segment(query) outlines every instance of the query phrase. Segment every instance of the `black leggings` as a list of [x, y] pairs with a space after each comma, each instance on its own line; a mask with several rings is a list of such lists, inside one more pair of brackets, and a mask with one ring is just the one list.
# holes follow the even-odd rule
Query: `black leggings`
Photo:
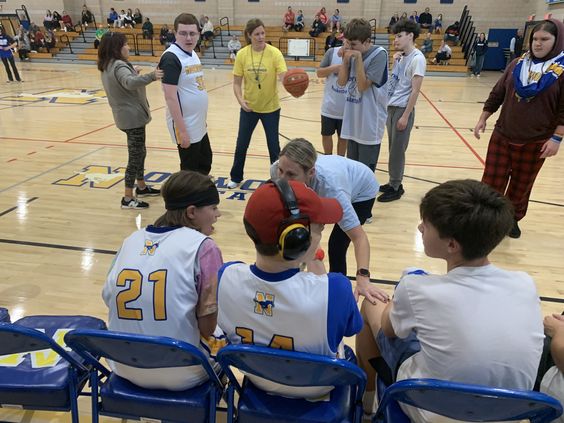
[[127, 134], [128, 158], [128, 162], [125, 174], [125, 188], [133, 188], [136, 180], [144, 180], [144, 163], [146, 156], [146, 150], [145, 141], [146, 135], [145, 126], [137, 128], [121, 130]]
[[[338, 224], [335, 224], [328, 242], [328, 249], [330, 272], [339, 272], [346, 276], [347, 272], [346, 254], [351, 241], [347, 234], [342, 230]], [[375, 198], [372, 199], [352, 204], [361, 225], [365, 223], [366, 219], [372, 216], [372, 212], [371, 211], [375, 201]]]
[[[2, 57], [2, 61], [5, 67], [8, 78], [9, 81], [13, 81], [15, 75], [15, 77], [17, 81], [21, 81], [21, 79], [15, 64], [14, 57], [12, 56], [8, 58]], [[8, 62], [9, 62], [13, 70], [14, 76], [13, 77], [12, 72], [10, 69]]]

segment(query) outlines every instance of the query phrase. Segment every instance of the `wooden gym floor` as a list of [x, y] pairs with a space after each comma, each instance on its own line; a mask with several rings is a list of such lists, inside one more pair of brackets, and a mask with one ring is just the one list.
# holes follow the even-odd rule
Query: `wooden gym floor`
[[[121, 210], [119, 204], [123, 191], [123, 174], [127, 158], [125, 134], [115, 128], [96, 67], [88, 65], [17, 64], [25, 81], [21, 84], [0, 84], [0, 263], [4, 276], [0, 281], [0, 306], [8, 308], [13, 320], [31, 314], [83, 314], [106, 318], [106, 308], [101, 298], [101, 290], [114, 253], [130, 233], [154, 221], [164, 211], [161, 198], [149, 198], [151, 208], [145, 211]], [[487, 71], [481, 79], [426, 77], [416, 109], [416, 122], [408, 152], [404, 184], [406, 194], [398, 201], [373, 206], [374, 223], [364, 226], [371, 241], [371, 272], [389, 292], [405, 267], [418, 266], [433, 272], [445, 272], [445, 262], [426, 258], [418, 230], [418, 204], [423, 194], [437, 184], [451, 178], [481, 178], [487, 142], [496, 117], [490, 118], [488, 130], [481, 140], [475, 140], [471, 131], [491, 88], [501, 74]], [[564, 310], [564, 199], [562, 195], [564, 152], [557, 156], [546, 161], [534, 188], [528, 214], [521, 224], [523, 235], [517, 240], [506, 238], [491, 256], [492, 262], [504, 268], [528, 271], [536, 280], [544, 314]], [[208, 128], [214, 155], [212, 172], [220, 186], [222, 214], [213, 237], [222, 249], [224, 260], [254, 261], [254, 248], [242, 229], [242, 214], [248, 197], [261, 181], [268, 179], [268, 158], [263, 129], [257, 126], [248, 156], [245, 177], [252, 180], [237, 190], [221, 189], [229, 175], [238, 126], [238, 105], [232, 92], [230, 70], [206, 69], [206, 83], [209, 94]], [[158, 82], [147, 87], [153, 120], [148, 126], [146, 171], [149, 180], [158, 185], [178, 169], [178, 156], [165, 127], [165, 101]], [[311, 83], [306, 95], [296, 100], [281, 89], [282, 115], [280, 127], [281, 143], [295, 137], [306, 137], [321, 149], [319, 113], [324, 84], [310, 72]], [[66, 413], [34, 413], [1, 409], [0, 421], [71, 421]], [[387, 182], [387, 141], [385, 137], [376, 176], [381, 183]], [[349, 274], [354, 274], [355, 266], [351, 247], [349, 257]], [[89, 414], [88, 401], [81, 402], [82, 413]]]

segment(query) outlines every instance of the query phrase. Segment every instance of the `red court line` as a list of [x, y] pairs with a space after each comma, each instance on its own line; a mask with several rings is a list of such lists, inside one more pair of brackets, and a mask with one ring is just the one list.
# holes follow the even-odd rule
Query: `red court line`
[[12, 159], [5, 161], [9, 163], [10, 162], [15, 161], [18, 159], [16, 158], [12, 158]]
[[470, 144], [460, 133], [451, 123], [440, 111], [435, 105], [431, 99], [422, 91], [420, 91], [421, 94], [431, 106], [444, 121], [452, 130], [458, 137], [468, 148], [480, 162], [483, 165], [485, 165], [485, 161], [476, 151]]
[[33, 152], [27, 153], [27, 155], [31, 155], [36, 154], [36, 151], [31, 151]]

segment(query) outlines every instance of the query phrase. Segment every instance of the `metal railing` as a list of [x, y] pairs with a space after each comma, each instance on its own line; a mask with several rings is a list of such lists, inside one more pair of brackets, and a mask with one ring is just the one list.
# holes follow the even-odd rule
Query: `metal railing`
[[144, 34], [134, 34], [135, 44], [134, 42], [135, 54], [137, 56], [141, 55], [141, 51], [146, 52], [150, 51], [151, 56], [155, 56], [154, 45], [153, 43], [154, 41], [152, 37], [148, 39], [143, 37]]
[[73, 54], [74, 53], [72, 47], [70, 40], [70, 39], [67, 34], [62, 34], [59, 36], [59, 40], [67, 45], [69, 49], [71, 54]]
[[73, 27], [74, 32], [79, 33], [77, 34], [82, 35], [83, 41], [85, 44], [87, 41], [85, 37], [84, 29], [81, 23], [79, 24], [75, 24]]
[[[217, 36], [221, 37], [220, 38], [220, 42], [222, 47], [224, 47], [223, 36], [222, 32], [222, 28], [219, 26], [218, 26], [214, 28], [214, 38]], [[212, 42], [213, 44], [213, 40], [212, 38]], [[215, 54], [215, 51], [214, 52]]]
[[[230, 30], [230, 26], [229, 19], [228, 17], [222, 17], [219, 22], [219, 24], [222, 28], [225, 24], [227, 27], [228, 36], [231, 36]], [[223, 47], [223, 44], [222, 45]]]

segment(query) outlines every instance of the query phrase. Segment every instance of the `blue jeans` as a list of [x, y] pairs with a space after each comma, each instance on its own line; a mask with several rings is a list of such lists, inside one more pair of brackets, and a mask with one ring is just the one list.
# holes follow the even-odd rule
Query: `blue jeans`
[[485, 56], [486, 55], [476, 55], [475, 64], [472, 68], [472, 72], [474, 75], [478, 75], [480, 74], [483, 67]]
[[277, 160], [280, 152], [279, 133], [280, 109], [273, 112], [267, 113], [247, 112], [241, 109], [240, 113], [239, 128], [233, 165], [231, 169], [230, 176], [231, 180], [238, 183], [243, 180], [243, 174], [247, 151], [250, 143], [252, 134], [259, 120], [261, 121], [265, 132], [271, 165]]

